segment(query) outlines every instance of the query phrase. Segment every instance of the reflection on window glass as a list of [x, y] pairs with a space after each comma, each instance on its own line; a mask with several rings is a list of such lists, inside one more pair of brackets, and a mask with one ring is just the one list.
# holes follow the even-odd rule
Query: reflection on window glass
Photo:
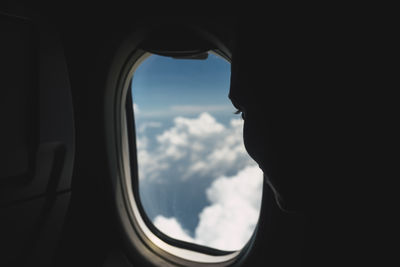
[[240, 116], [234, 114], [235, 110], [228, 98], [230, 75], [230, 63], [218, 56], [210, 54], [207, 60], [198, 60], [176, 59], [154, 55], [146, 59], [136, 70], [132, 83], [132, 92], [134, 107], [138, 158], [139, 194], [143, 208], [147, 216], [160, 231], [173, 238], [225, 251], [241, 250], [250, 238], [258, 221], [262, 192], [262, 173], [256, 164], [248, 155], [243, 145], [242, 134], [243, 121]]

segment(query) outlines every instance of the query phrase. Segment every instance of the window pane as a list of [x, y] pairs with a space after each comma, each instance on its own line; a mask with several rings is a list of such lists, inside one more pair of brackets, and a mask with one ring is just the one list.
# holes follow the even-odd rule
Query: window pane
[[230, 63], [218, 56], [210, 54], [207, 60], [198, 60], [176, 59], [154, 55], [146, 59], [136, 70], [132, 83], [132, 94], [134, 106], [138, 161], [139, 193], [143, 208], [148, 217], [159, 230], [171, 237], [221, 250], [230, 251], [241, 249], [250, 238], [258, 221], [262, 192], [262, 173], [256, 164], [248, 155], [244, 147], [242, 137], [243, 120], [235, 111], [228, 97], [230, 77]]

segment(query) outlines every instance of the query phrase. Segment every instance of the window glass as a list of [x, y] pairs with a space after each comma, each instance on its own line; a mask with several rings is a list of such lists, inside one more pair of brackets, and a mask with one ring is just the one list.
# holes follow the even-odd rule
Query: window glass
[[255, 162], [249, 157], [244, 147], [242, 136], [243, 121], [240, 115], [234, 115], [235, 110], [228, 98], [230, 75], [230, 63], [215, 54], [210, 54], [206, 60], [176, 59], [154, 55], [147, 58], [136, 70], [132, 82], [132, 96], [134, 108], [138, 162], [138, 175], [139, 195], [144, 212], [157, 229], [172, 238], [226, 251], [240, 250], [250, 238], [256, 226], [260, 210], [262, 191], [262, 173]]

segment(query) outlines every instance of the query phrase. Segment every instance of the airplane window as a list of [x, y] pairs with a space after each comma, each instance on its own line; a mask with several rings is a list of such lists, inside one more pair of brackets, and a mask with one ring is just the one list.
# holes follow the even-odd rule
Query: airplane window
[[230, 75], [230, 63], [217, 54], [209, 53], [207, 59], [177, 59], [156, 55], [152, 55], [142, 62], [135, 71], [131, 85], [135, 125], [138, 172], [138, 192], [142, 208], [149, 222], [163, 234], [170, 238], [223, 251], [236, 251], [242, 249], [251, 237], [257, 224], [261, 205], [263, 175], [257, 165], [248, 155], [244, 147], [242, 136], [243, 120], [240, 115], [234, 114], [235, 110], [228, 98]]

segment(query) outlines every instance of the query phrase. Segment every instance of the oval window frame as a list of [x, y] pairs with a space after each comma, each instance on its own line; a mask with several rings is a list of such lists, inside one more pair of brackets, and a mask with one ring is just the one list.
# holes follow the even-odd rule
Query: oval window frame
[[[149, 227], [142, 215], [139, 196], [134, 191], [133, 181], [134, 177], [131, 167], [135, 168], [137, 174], [137, 160], [133, 158], [132, 154], [136, 155], [136, 136], [129, 133], [128, 128], [135, 129], [128, 125], [127, 97], [133, 75], [138, 66], [151, 54], [139, 48], [139, 44], [146, 38], [146, 32], [137, 32], [121, 46], [111, 65], [107, 81], [105, 103], [106, 140], [112, 179], [113, 190], [118, 218], [123, 230], [122, 236], [127, 249], [133, 255], [137, 252], [148, 261], [157, 266], [174, 266], [178, 265], [189, 266], [231, 266], [235, 263], [241, 261], [251, 248], [257, 233], [257, 227], [248, 243], [240, 250], [233, 252], [224, 252], [194, 244], [188, 246], [187, 242], [176, 240], [172, 243], [180, 242], [180, 246], [172, 245], [165, 240], [165, 234], [159, 235], [154, 233]], [[211, 51], [231, 62], [231, 53], [215, 36], [213, 42], [218, 48]], [[134, 118], [130, 120], [134, 124]], [[131, 115], [134, 116], [132, 109]], [[134, 142], [134, 148], [131, 147]]]

